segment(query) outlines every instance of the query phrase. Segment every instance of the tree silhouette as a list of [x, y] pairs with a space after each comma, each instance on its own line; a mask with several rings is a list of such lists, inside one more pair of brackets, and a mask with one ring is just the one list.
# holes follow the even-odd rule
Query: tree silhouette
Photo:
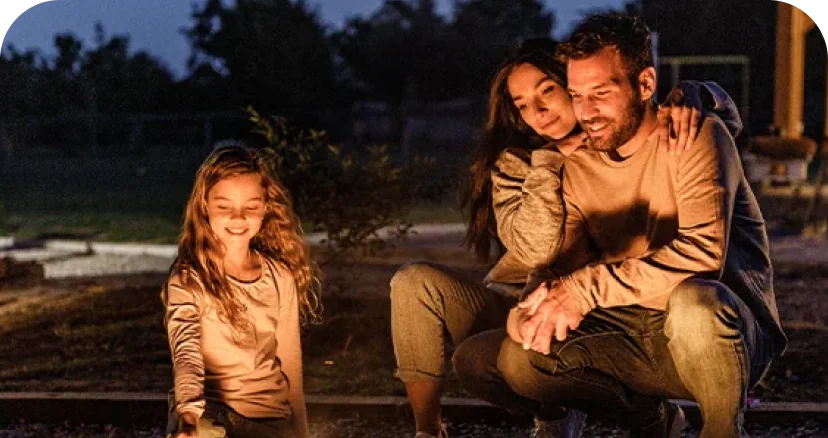
[[205, 73], [211, 70], [227, 78], [227, 85], [231, 101], [224, 104], [239, 107], [252, 104], [260, 110], [290, 112], [325, 109], [333, 102], [334, 84], [330, 45], [325, 34], [325, 30], [316, 13], [310, 9], [304, 1], [274, 0], [239, 0], [232, 6], [224, 6], [220, 0], [210, 0], [201, 8], [194, 6], [192, 27], [182, 30], [191, 42], [192, 52], [189, 63], [191, 71]]
[[536, 0], [516, 0], [505, 2], [494, 0], [465, 0], [457, 3], [455, 16], [452, 27], [457, 34], [461, 57], [457, 60], [466, 74], [466, 81], [461, 82], [459, 86], [464, 92], [481, 92], [485, 90], [492, 74], [503, 59], [514, 47], [527, 38], [550, 36], [554, 26], [554, 15], [545, 9], [542, 3]]

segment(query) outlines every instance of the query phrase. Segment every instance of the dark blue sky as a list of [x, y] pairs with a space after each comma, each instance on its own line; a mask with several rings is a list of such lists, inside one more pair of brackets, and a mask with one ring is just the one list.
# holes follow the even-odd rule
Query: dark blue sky
[[[53, 37], [56, 33], [70, 31], [91, 45], [94, 23], [101, 20], [108, 35], [126, 33], [130, 35], [132, 50], [145, 50], [159, 58], [179, 76], [186, 72], [186, 60], [189, 54], [189, 47], [184, 37], [179, 33], [179, 29], [190, 24], [190, 15], [193, 3], [201, 4], [204, 0], [54, 0], [35, 6], [16, 19], [2, 42], [3, 50], [11, 43], [19, 49], [37, 48], [47, 55], [53, 55]], [[368, 15], [382, 4], [382, 0], [308, 0], [308, 3], [316, 7], [324, 21], [334, 28], [340, 27], [346, 17], [354, 15]], [[624, 0], [543, 0], [548, 9], [555, 12], [557, 23], [555, 29], [556, 37], [568, 31], [572, 23], [580, 17], [580, 11], [596, 7], [621, 6]], [[444, 13], [450, 12], [451, 0], [438, 0], [439, 10]]]

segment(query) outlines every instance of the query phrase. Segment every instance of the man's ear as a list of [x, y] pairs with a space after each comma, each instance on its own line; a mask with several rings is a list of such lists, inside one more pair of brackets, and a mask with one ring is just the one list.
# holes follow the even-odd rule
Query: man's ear
[[639, 88], [642, 101], [650, 101], [656, 92], [657, 83], [656, 76], [656, 71], [654, 67], [650, 66], [641, 71], [638, 78]]

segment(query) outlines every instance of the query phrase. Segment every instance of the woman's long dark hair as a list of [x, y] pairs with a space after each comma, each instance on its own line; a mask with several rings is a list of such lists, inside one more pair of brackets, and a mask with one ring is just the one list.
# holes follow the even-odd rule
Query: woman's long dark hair
[[524, 64], [531, 64], [546, 74], [556, 82], [565, 87], [566, 83], [565, 66], [555, 58], [555, 52], [557, 43], [549, 38], [535, 38], [523, 42], [512, 56], [508, 57], [501, 65], [491, 81], [488, 103], [488, 111], [483, 138], [474, 156], [463, 203], [468, 215], [468, 222], [465, 244], [467, 248], [473, 248], [476, 255], [481, 261], [488, 262], [492, 254], [492, 243], [496, 245], [498, 257], [502, 254], [504, 249], [497, 233], [492, 201], [492, 190], [491, 171], [501, 152], [508, 147], [534, 149], [544, 142], [522, 119], [512, 100], [507, 88], [508, 77], [517, 66]]

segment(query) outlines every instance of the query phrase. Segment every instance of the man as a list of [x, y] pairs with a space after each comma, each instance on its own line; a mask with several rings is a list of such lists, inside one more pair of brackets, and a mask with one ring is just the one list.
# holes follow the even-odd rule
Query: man
[[[779, 323], [773, 290], [767, 236], [760, 210], [744, 176], [732, 137], [717, 116], [707, 116], [693, 147], [679, 155], [669, 153], [654, 134], [656, 109], [651, 101], [657, 86], [648, 28], [636, 18], [613, 13], [588, 17], [560, 48], [567, 65], [568, 86], [578, 120], [589, 137], [588, 146], [568, 158], [563, 185], [567, 213], [563, 249], [553, 267], [535, 275], [544, 280], [510, 314], [507, 328], [510, 338], [503, 341], [497, 364], [500, 374], [516, 393], [545, 403], [582, 410], [599, 417], [611, 411], [625, 418], [635, 437], [679, 436], [684, 419], [679, 407], [666, 402], [669, 397], [697, 400], [704, 422], [701, 437], [738, 437], [744, 433], [742, 424], [747, 390], [762, 377], [773, 356], [782, 353], [787, 341]], [[466, 341], [457, 352], [458, 356], [499, 340], [498, 334], [488, 332]], [[482, 376], [461, 376], [466, 382]]]

